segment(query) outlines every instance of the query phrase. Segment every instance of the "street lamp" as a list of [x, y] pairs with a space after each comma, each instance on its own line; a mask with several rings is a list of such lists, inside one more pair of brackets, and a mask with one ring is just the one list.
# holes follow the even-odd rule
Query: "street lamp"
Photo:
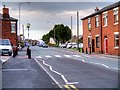
[[30, 23], [27, 23], [28, 33], [28, 40], [29, 38], [29, 29], [31, 25]]
[[[20, 2], [19, 5], [19, 36], [20, 34], [20, 28], [21, 30], [20, 26], [20, 22], [21, 16], [20, 18], [21, 10], [21, 6], [23, 3], [24, 2]], [[29, 2], [25, 2], [28, 3], [29, 5]]]

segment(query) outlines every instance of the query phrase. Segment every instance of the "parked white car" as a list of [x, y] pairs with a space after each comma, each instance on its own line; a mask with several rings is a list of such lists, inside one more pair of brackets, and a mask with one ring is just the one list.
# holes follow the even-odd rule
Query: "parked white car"
[[10, 57], [12, 55], [13, 51], [11, 44], [9, 39], [0, 39], [0, 53], [1, 55], [8, 54]]

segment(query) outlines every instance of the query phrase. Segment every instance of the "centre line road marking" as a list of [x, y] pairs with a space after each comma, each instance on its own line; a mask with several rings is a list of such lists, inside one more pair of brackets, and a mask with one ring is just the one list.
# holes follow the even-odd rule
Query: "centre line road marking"
[[72, 57], [69, 55], [63, 55], [66, 57]]
[[58, 58], [62, 57], [59, 55], [54, 55], [56, 57], [60, 57]]
[[51, 58], [53, 56], [46, 55], [48, 56], [44, 56], [47, 58]]
[[69, 90], [73, 90], [67, 85], [64, 85], [65, 88]]
[[71, 87], [75, 90], [79, 90], [73, 85], [68, 85]]
[[43, 58], [41, 56], [37, 56], [36, 58]]
[[72, 55], [76, 57], [80, 57], [82, 56], [76, 55]]

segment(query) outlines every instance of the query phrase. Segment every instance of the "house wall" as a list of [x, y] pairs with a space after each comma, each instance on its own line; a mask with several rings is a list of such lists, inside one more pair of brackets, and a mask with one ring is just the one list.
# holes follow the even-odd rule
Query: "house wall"
[[[92, 39], [94, 39], [95, 43], [94, 41], [95, 46], [94, 44], [95, 49], [95, 53], [101, 53], [99, 52], [105, 53], [105, 49], [104, 44], [105, 43], [104, 40], [106, 35], [108, 39], [108, 54], [115, 55], [120, 55], [120, 45], [119, 43], [119, 47], [118, 49], [114, 48], [114, 41], [115, 43], [114, 36], [114, 32], [119, 32], [119, 37], [120, 35], [120, 27], [119, 29], [120, 25], [120, 20], [119, 20], [119, 24], [115, 25], [114, 24], [114, 20], [113, 9], [107, 11], [108, 15], [108, 24], [105, 28], [103, 25], [103, 13], [99, 14], [99, 26], [97, 29], [95, 26], [95, 16], [91, 17], [91, 23], [92, 27], [91, 32]], [[88, 52], [90, 51], [88, 45], [88, 36], [90, 35], [90, 31], [88, 29], [88, 19], [89, 18], [83, 20], [83, 46], [84, 44], [83, 48], [85, 52], [87, 48]], [[99, 40], [100, 38], [99, 43], [100, 45], [99, 46], [101, 47], [97, 48], [96, 47], [96, 36], [94, 35], [99, 35]], [[120, 6], [119, 8], [119, 17], [120, 19]], [[102, 39], [101, 37], [102, 34]], [[120, 41], [119, 42], [120, 44]]]

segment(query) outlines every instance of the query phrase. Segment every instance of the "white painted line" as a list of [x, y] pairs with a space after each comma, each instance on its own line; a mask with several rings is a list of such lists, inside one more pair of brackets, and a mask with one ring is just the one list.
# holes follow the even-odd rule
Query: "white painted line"
[[82, 62], [84, 62], [86, 61], [82, 59]]
[[69, 55], [63, 55], [66, 57], [72, 57]]
[[101, 65], [107, 68], [108, 68], [110, 67], [104, 64], [92, 62], [88, 62], [94, 64]]
[[66, 84], [69, 83], [76, 83], [74, 82], [68, 82], [64, 75], [63, 75], [60, 73], [54, 70], [53, 70], [52, 66], [48, 65], [50, 64], [45, 63], [45, 61], [44, 60], [40, 60], [42, 61], [44, 65], [48, 66], [50, 68], [50, 72], [51, 71], [61, 76], [64, 81]]
[[37, 56], [36, 58], [43, 58], [41, 56]]
[[107, 68], [108, 68], [110, 67], [104, 64], [101, 64]]
[[39, 66], [42, 67], [42, 68], [51, 78], [58, 86], [59, 88], [63, 88], [62, 87], [55, 79], [43, 66], [34, 58], [34, 59]]
[[53, 56], [48, 56], [50, 55], [44, 57], [48, 58], [51, 58]]
[[82, 56], [76, 55], [72, 55], [76, 57], [80, 57]]
[[60, 58], [62, 56], [58, 55], [53, 55], [56, 57]]
[[2, 71], [27, 71], [29, 69], [2, 69]]
[[78, 82], [67, 82], [69, 83], [65, 83], [70, 85], [73, 84], [78, 84]]

